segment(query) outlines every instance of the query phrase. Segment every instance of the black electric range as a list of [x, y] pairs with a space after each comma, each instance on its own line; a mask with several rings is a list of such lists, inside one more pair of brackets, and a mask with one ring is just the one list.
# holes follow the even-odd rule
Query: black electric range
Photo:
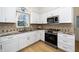
[[59, 30], [57, 29], [50, 29], [46, 31], [45, 34], [45, 42], [46, 42], [55, 47], [59, 46], [58, 45], [57, 43], [58, 41], [57, 34]]

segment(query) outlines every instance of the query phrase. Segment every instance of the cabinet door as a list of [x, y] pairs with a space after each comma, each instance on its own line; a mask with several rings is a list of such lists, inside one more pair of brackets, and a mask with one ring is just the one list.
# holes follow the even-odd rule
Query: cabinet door
[[72, 12], [73, 9], [69, 7], [62, 7], [64, 8], [60, 8], [59, 11], [59, 22], [62, 23], [72, 23], [73, 19], [73, 10]]
[[2, 43], [0, 41], [0, 52], [2, 52]]
[[36, 42], [35, 35], [35, 31], [29, 33], [29, 39], [28, 37], [29, 43], [30, 44], [34, 44], [32, 43]]
[[37, 16], [35, 12], [32, 12], [31, 14], [31, 18], [30, 22], [32, 23], [36, 23], [36, 16]]
[[74, 35], [70, 35], [61, 33], [58, 33], [58, 47], [66, 51], [71, 51], [71, 52], [75, 51], [75, 36]]
[[45, 13], [46, 14], [42, 14], [41, 18], [43, 19], [41, 19], [43, 24], [47, 24], [47, 14]]
[[14, 22], [15, 23], [17, 21], [16, 16], [16, 7], [5, 7], [6, 14], [5, 12], [6, 16], [4, 17], [6, 18], [6, 22]]
[[0, 22], [5, 22], [5, 7], [0, 7]]
[[45, 41], [45, 30], [42, 30], [41, 33], [41, 40], [44, 41]]
[[23, 34], [19, 34], [17, 35], [16, 35], [18, 42], [18, 46], [19, 50], [25, 47], [23, 45], [24, 38]]
[[[34, 31], [32, 35], [33, 38], [36, 43], [38, 40], [40, 40], [40, 39], [39, 35], [40, 37], [39, 31]], [[38, 33], [38, 34], [37, 35], [37, 33]], [[34, 35], [33, 36], [33, 34], [34, 34]]]
[[[45, 36], [45, 31], [43, 30], [39, 30], [36, 32], [35, 39], [36, 37], [37, 41], [39, 40], [46, 41], [44, 40]], [[38, 34], [37, 35], [37, 33], [38, 33]]]
[[8, 40], [2, 43], [2, 51], [5, 52], [13, 52], [18, 51], [18, 40], [16, 39], [11, 39], [13, 40]]
[[39, 36], [40, 40], [45, 41], [45, 31], [44, 30], [40, 30], [39, 32]]
[[[28, 37], [27, 40], [28, 38], [28, 43], [31, 44], [32, 44], [38, 41], [39, 39], [39, 35], [38, 31], [32, 31], [34, 32], [30, 32]], [[38, 34], [37, 35], [37, 33], [38, 33]]]
[[25, 33], [17, 35], [17, 39], [19, 40], [19, 50], [24, 48], [28, 46], [29, 44], [29, 33]]
[[34, 23], [35, 23], [39, 24], [40, 22], [39, 18], [39, 14], [35, 12], [32, 12], [31, 15], [31, 21], [29, 22]]

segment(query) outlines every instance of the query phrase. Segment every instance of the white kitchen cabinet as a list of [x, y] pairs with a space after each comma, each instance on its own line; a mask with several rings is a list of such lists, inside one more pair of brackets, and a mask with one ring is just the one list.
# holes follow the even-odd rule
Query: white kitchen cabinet
[[6, 10], [6, 17], [5, 15], [6, 21], [7, 22], [12, 22], [16, 23], [17, 19], [16, 18], [16, 7], [6, 7], [5, 12]]
[[22, 37], [23, 39], [23, 47], [26, 47], [33, 43], [34, 43], [33, 40], [32, 33], [30, 32], [25, 33]]
[[2, 51], [5, 52], [14, 52], [18, 50], [18, 40], [13, 36], [14, 37], [10, 37], [6, 38], [10, 40], [4, 41], [2, 43]]
[[31, 31], [33, 32], [29, 32], [29, 43], [32, 44], [38, 41], [39, 39], [38, 38], [38, 34], [37, 33], [39, 32], [35, 31]]
[[71, 7], [63, 7], [59, 9], [58, 8], [59, 18], [59, 23], [72, 23], [73, 21], [73, 8]]
[[[45, 31], [43, 30], [36, 30], [38, 31], [33, 31], [19, 34], [11, 35], [3, 37], [0, 37], [0, 52], [13, 52], [18, 51], [36, 42], [40, 40], [43, 40], [44, 42], [44, 37]], [[38, 34], [37, 35], [37, 33], [38, 33]]]
[[2, 52], [2, 43], [0, 41], [0, 52]]
[[17, 36], [18, 42], [19, 50], [27, 46], [28, 46], [27, 34], [28, 33], [21, 33], [23, 34], [18, 34]]
[[58, 8], [54, 10], [53, 10], [40, 14], [41, 18], [39, 19], [41, 19], [43, 24], [46, 24], [47, 22], [47, 18], [49, 17], [58, 16], [59, 18], [59, 23], [72, 23], [73, 21], [73, 8], [71, 7], [62, 7]]
[[43, 16], [40, 16], [42, 15], [36, 12], [32, 12], [31, 14], [31, 18], [30, 22], [33, 24], [42, 24], [43, 18], [42, 20]]
[[37, 41], [39, 40], [35, 38], [37, 37], [34, 35], [36, 35], [36, 31], [31, 31], [33, 32], [29, 32], [20, 34], [17, 35], [17, 38], [19, 42], [19, 50], [28, 46], [36, 42]]
[[47, 24], [47, 16], [48, 18], [47, 14], [42, 14], [40, 15], [40, 19], [42, 23], [43, 24]]
[[6, 22], [11, 23], [15, 23], [17, 19], [16, 18], [16, 7], [0, 7], [0, 22]]
[[18, 46], [19, 50], [23, 48], [23, 42], [24, 38], [23, 34], [19, 34], [17, 35], [16, 35], [18, 42]]
[[45, 41], [45, 30], [42, 30], [41, 33], [41, 40], [44, 41]]
[[75, 35], [71, 35], [62, 33], [58, 33], [58, 46], [59, 48], [65, 50], [63, 51], [74, 52], [75, 50]]
[[6, 13], [4, 8], [2, 7], [0, 7], [0, 22], [5, 22], [5, 13]]
[[31, 14], [31, 18], [30, 22], [33, 23], [39, 23], [39, 14], [35, 12], [32, 12]]
[[38, 39], [44, 41], [45, 41], [45, 30], [38, 30]]
[[73, 8], [71, 7], [61, 7], [59, 8], [58, 8], [48, 13], [52, 14], [50, 15], [53, 16], [58, 16], [59, 18], [59, 23], [72, 23], [73, 21]]
[[[32, 34], [31, 38], [32, 38], [34, 42], [41, 40], [44, 41], [44, 37], [45, 31], [43, 30], [36, 30], [38, 31], [33, 31]], [[38, 33], [38, 34], [37, 35], [37, 33]]]

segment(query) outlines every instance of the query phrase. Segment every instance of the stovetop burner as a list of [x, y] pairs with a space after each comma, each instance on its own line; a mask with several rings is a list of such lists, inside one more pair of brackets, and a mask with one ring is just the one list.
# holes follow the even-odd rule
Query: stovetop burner
[[58, 31], [61, 31], [58, 29], [48, 29], [46, 32], [46, 33], [53, 34], [57, 35]]

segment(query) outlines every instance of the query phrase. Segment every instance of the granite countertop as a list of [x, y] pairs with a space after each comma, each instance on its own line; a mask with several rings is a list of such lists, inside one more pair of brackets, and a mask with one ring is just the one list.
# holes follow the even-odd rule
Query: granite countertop
[[33, 31], [37, 31], [35, 30], [29, 30], [25, 31], [21, 31], [13, 32], [4, 33], [0, 34], [0, 38], [1, 37], [12, 35], [24, 33]]
[[[47, 30], [45, 29], [34, 29], [32, 30], [27, 30], [14, 32], [2, 33], [1, 32], [0, 37], [2, 37], [12, 35], [24, 33], [33, 31], [42, 30]], [[71, 33], [59, 31], [57, 33], [59, 32], [71, 35], [75, 34], [73, 33]]]
[[69, 34], [70, 35], [74, 35], [74, 33], [72, 32], [65, 32], [59, 31], [59, 33]]

